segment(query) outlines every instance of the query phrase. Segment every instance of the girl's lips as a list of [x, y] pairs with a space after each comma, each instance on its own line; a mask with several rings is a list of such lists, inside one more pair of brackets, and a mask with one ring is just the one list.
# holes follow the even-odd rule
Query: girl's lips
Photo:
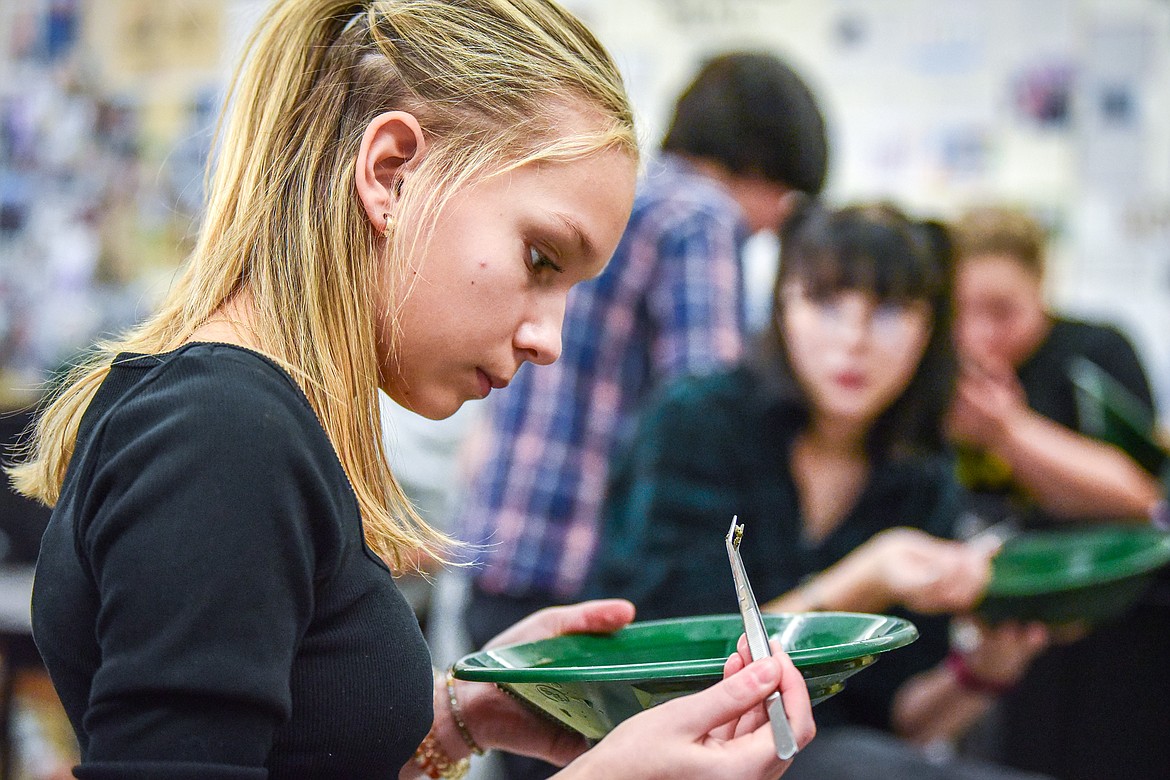
[[845, 388], [854, 390], [862, 388], [865, 384], [865, 375], [860, 372], [842, 372], [834, 375], [834, 382], [838, 385]]
[[477, 368], [476, 371], [481, 397], [486, 397], [492, 389], [500, 389], [505, 387], [509, 384], [509, 380], [503, 379], [487, 374], [483, 369]]

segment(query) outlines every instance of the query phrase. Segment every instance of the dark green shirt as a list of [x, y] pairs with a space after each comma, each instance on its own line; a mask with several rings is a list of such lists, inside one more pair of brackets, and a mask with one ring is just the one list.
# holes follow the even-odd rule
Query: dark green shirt
[[[791, 446], [804, 421], [800, 411], [768, 394], [759, 378], [745, 367], [730, 372], [677, 382], [649, 408], [629, 449], [615, 464], [604, 520], [604, 529], [587, 593], [630, 598], [638, 606], [638, 620], [675, 616], [737, 612], [738, 606], [723, 540], [733, 514], [745, 525], [741, 554], [758, 600], [763, 603], [799, 585], [803, 579], [833, 564], [884, 528], [907, 526], [950, 537], [960, 499], [949, 461], [940, 457], [880, 461], [874, 464], [868, 482], [844, 521], [818, 543], [805, 538], [798, 493], [790, 468]], [[946, 653], [945, 620], [913, 617], [923, 636], [913, 645], [893, 653], [849, 682], [846, 691], [817, 708], [818, 724], [851, 723], [887, 727], [892, 694], [907, 676], [935, 665]]]

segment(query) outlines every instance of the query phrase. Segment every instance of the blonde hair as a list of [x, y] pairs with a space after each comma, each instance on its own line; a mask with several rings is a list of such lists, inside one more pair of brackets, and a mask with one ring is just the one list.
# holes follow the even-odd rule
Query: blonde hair
[[[92, 358], [76, 368], [41, 413], [28, 446], [26, 460], [8, 470], [18, 491], [52, 505], [58, 498], [83, 414], [119, 352], [160, 353], [175, 349], [237, 292], [248, 291], [255, 305], [254, 338], [297, 379], [331, 441], [358, 497], [369, 547], [397, 567], [406, 553], [421, 550], [440, 557], [453, 541], [419, 519], [391, 473], [383, 448], [376, 390], [378, 382], [374, 301], [380, 263], [389, 262], [391, 283], [404, 284], [407, 258], [428, 240], [443, 204], [467, 184], [536, 160], [571, 160], [611, 147], [637, 154], [632, 114], [618, 70], [607, 53], [580, 21], [550, 0], [278, 0], [261, 21], [234, 76], [222, 118], [205, 219], [192, 258], [156, 314], [118, 340], [100, 344]], [[384, 242], [364, 212], [355, 190], [355, 160], [364, 130], [373, 118], [388, 110], [406, 110], [418, 119], [429, 147], [403, 190], [397, 224], [411, 224]], [[587, 130], [566, 132], [565, 113], [588, 117]]]
[[980, 255], [1006, 255], [1012, 258], [1025, 269], [1040, 279], [1045, 274], [1047, 237], [1044, 227], [1024, 209], [1010, 206], [979, 206], [966, 212], [954, 223], [953, 232], [958, 260]]

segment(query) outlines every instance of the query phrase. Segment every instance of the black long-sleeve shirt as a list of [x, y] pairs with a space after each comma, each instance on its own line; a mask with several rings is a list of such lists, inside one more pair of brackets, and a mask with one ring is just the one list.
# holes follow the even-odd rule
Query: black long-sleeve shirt
[[365, 546], [357, 500], [328, 438], [303, 394], [285, 372], [260, 354], [225, 344], [191, 344], [164, 356], [121, 355], [84, 416], [61, 496], [44, 537], [33, 593], [34, 636], [81, 744], [81, 778], [363, 778], [396, 776], [428, 729], [431, 718], [431, 662], [417, 622], [384, 564]]

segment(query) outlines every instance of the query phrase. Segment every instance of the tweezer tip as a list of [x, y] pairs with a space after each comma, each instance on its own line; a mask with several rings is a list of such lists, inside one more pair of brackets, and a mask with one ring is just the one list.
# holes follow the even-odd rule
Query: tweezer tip
[[731, 545], [733, 549], [738, 549], [743, 533], [743, 524], [737, 524], [737, 515], [734, 515], [727, 536], [727, 542]]

